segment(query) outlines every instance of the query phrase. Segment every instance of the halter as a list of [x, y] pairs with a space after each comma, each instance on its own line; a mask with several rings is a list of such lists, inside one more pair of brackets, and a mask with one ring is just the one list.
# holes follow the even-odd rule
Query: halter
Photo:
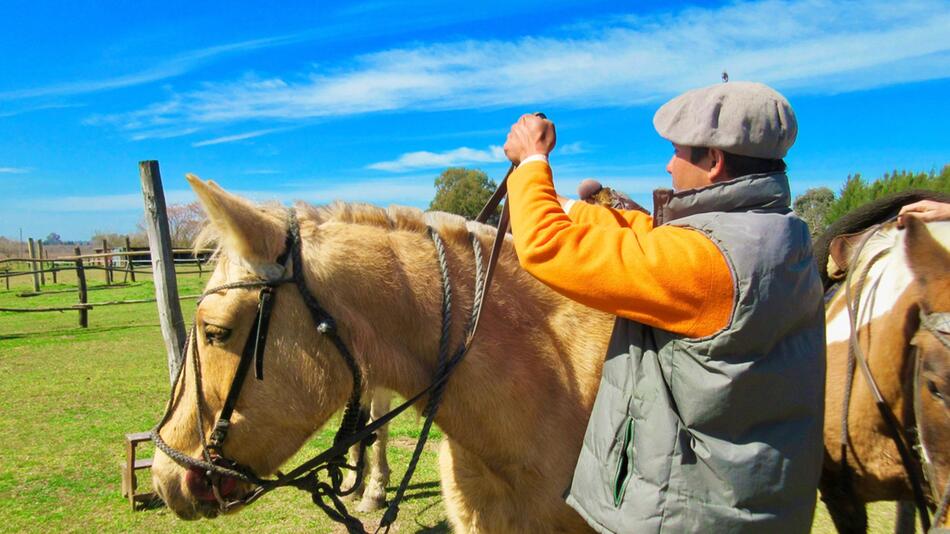
[[[858, 313], [863, 286], [872, 266], [887, 254], [887, 249], [872, 256], [854, 284], [852, 280], [856, 272], [849, 268], [845, 282], [845, 299], [850, 325], [850, 334], [846, 383], [842, 414], [840, 443], [843, 483], [850, 484], [849, 467], [847, 462], [848, 428], [848, 414], [855, 367], [857, 363], [869, 386], [877, 407], [897, 449], [904, 469], [910, 483], [916, 507], [921, 517], [921, 524], [925, 532], [930, 531], [931, 523], [924, 487], [924, 479], [929, 479], [932, 498], [936, 501], [937, 495], [941, 496], [933, 522], [939, 525], [945, 516], [950, 505], [950, 482], [941, 494], [936, 486], [936, 472], [924, 446], [919, 440], [921, 419], [919, 373], [920, 355], [915, 351], [914, 401], [915, 413], [915, 427], [912, 434], [903, 428], [884, 398], [871, 372], [866, 356], [860, 346], [857, 327]], [[934, 335], [949, 351], [950, 339], [946, 333], [950, 324], [950, 312], [929, 313], [921, 309], [919, 315], [921, 325]], [[897, 218], [892, 216], [888, 221], [872, 226], [860, 242], [851, 257], [858, 258], [869, 240], [887, 223]], [[852, 298], [852, 285], [858, 285], [857, 296]], [[950, 407], [944, 398], [943, 403], [950, 416]]]
[[[385, 415], [368, 424], [368, 413], [359, 406], [364, 380], [358, 364], [338, 334], [334, 317], [322, 307], [307, 286], [304, 276], [299, 225], [295, 213], [291, 208], [284, 251], [276, 262], [285, 266], [288, 254], [292, 261], [292, 276], [273, 280], [253, 279], [222, 285], [206, 290], [201, 298], [226, 290], [260, 288], [256, 319], [249, 334], [223, 407], [213, 427], [210, 441], [205, 443], [202, 417], [203, 399], [196, 324], [191, 330], [185, 344], [192, 349], [196, 396], [197, 428], [203, 459], [194, 458], [168, 445], [160, 436], [160, 431], [170, 418], [176, 389], [183, 376], [184, 364], [179, 365], [166, 412], [150, 434], [156, 447], [184, 468], [200, 469], [210, 479], [212, 492], [221, 512], [252, 503], [265, 494], [279, 487], [290, 486], [309, 492], [313, 502], [333, 520], [342, 524], [351, 532], [364, 532], [361, 522], [349, 513], [340, 499], [356, 490], [358, 484], [347, 490], [342, 490], [343, 470], [356, 471], [357, 481], [362, 479], [365, 450], [375, 439], [375, 431], [429, 394], [423, 428], [408, 468], [394, 498], [385, 513], [378, 529], [388, 531], [398, 514], [398, 506], [407, 488], [425, 445], [446, 385], [453, 371], [471, 347], [490, 282], [507, 228], [507, 208], [503, 213], [491, 252], [487, 270], [483, 270], [481, 242], [471, 233], [475, 264], [475, 289], [471, 313], [462, 341], [453, 352], [450, 347], [452, 293], [444, 244], [437, 232], [430, 227], [429, 234], [436, 248], [442, 279], [442, 323], [437, 367], [430, 385]], [[286, 474], [277, 471], [275, 478], [261, 478], [251, 469], [225, 456], [223, 449], [231, 424], [231, 416], [253, 361], [257, 380], [263, 380], [263, 362], [270, 317], [275, 297], [274, 288], [287, 283], [294, 283], [303, 299], [319, 332], [332, 342], [352, 375], [353, 387], [332, 446]], [[226, 500], [220, 489], [222, 477], [230, 477], [255, 485], [254, 489], [238, 499]], [[506, 177], [477, 220], [484, 222], [504, 197]], [[347, 464], [346, 457], [349, 448], [357, 443], [360, 448], [359, 460], [356, 465]], [[325, 471], [328, 482], [320, 480], [320, 473]]]

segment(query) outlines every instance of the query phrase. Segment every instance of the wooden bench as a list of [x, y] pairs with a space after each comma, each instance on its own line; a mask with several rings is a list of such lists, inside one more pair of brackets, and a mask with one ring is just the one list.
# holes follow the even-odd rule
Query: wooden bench
[[136, 470], [151, 469], [153, 458], [136, 459], [136, 448], [138, 444], [151, 441], [149, 432], [125, 434], [125, 461], [121, 463], [122, 477], [122, 496], [128, 499], [134, 511], [141, 508], [139, 504], [145, 505], [152, 502], [156, 497], [154, 492], [136, 493], [137, 485]]

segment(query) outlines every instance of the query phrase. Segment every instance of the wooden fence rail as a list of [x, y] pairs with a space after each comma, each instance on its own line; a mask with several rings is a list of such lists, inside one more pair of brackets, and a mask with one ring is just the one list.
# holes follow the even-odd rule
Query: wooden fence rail
[[[95, 302], [87, 302], [87, 291], [94, 289], [107, 289], [127, 286], [125, 282], [116, 283], [115, 274], [124, 274], [127, 281], [130, 277], [135, 282], [135, 275], [149, 275], [154, 279], [155, 275], [150, 262], [140, 262], [139, 267], [135, 268], [132, 258], [152, 255], [150, 251], [123, 251], [87, 254], [81, 254], [79, 247], [75, 247], [74, 255], [51, 259], [36, 259], [40, 256], [33, 251], [30, 258], [12, 258], [0, 259], [0, 265], [18, 262], [34, 267], [25, 271], [13, 271], [8, 268], [0, 270], [0, 278], [5, 279], [6, 289], [10, 289], [10, 278], [27, 276], [33, 279], [33, 290], [19, 294], [19, 296], [38, 296], [46, 294], [61, 293], [72, 290], [41, 291], [40, 285], [45, 285], [45, 274], [50, 273], [55, 281], [57, 272], [75, 270], [79, 303], [73, 305], [48, 307], [0, 307], [0, 312], [26, 313], [43, 312], [79, 312], [79, 325], [83, 328], [88, 327], [88, 310], [98, 307], [157, 302], [158, 298], [153, 298]], [[183, 258], [171, 259], [176, 266], [188, 266], [195, 265], [197, 269], [182, 271], [175, 270], [177, 275], [197, 274], [202, 276], [213, 259], [196, 256], [191, 258]], [[105, 273], [106, 286], [87, 287], [87, 275], [88, 271], [101, 271]], [[211, 249], [203, 249], [196, 251], [189, 249], [175, 249], [174, 253], [212, 253]], [[178, 300], [190, 300], [199, 298], [199, 295], [177, 296], [177, 290], [175, 294]], [[126, 265], [122, 266], [111, 260], [118, 257], [126, 257]], [[99, 261], [89, 265], [88, 261]]]
[[[93, 302], [80, 303], [69, 306], [59, 307], [46, 307], [14, 308], [0, 307], [0, 312], [15, 312], [19, 313], [42, 312], [89, 310], [98, 307], [157, 302], [156, 298], [148, 298], [144, 299], [135, 299], [119, 301]], [[200, 298], [201, 295], [190, 295], [178, 296], [179, 300], [192, 300]]]

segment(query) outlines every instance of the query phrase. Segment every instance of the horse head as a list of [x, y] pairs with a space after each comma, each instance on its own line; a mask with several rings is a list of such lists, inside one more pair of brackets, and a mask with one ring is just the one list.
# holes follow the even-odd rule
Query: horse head
[[[911, 342], [916, 351], [914, 405], [921, 450], [932, 497], [936, 504], [945, 499], [950, 477], [950, 451], [945, 445], [950, 442], [950, 252], [933, 237], [925, 224], [909, 216], [906, 225], [906, 252], [909, 264], [914, 276], [919, 309], [920, 327], [914, 335]], [[950, 223], [932, 223], [946, 226]], [[942, 521], [938, 516], [935, 523]]]
[[[287, 211], [281, 208], [261, 208], [226, 192], [215, 184], [188, 177], [209, 219], [208, 231], [219, 245], [219, 262], [208, 284], [208, 289], [248, 281], [250, 286], [212, 290], [199, 302], [180, 374], [173, 390], [159, 436], [170, 447], [195, 460], [207, 459], [205, 444], [211, 440], [212, 426], [223, 408], [248, 339], [254, 335], [263, 283], [285, 278], [292, 267], [277, 262], [284, 253], [288, 228]], [[342, 406], [353, 388], [351, 376], [333, 347], [311, 323], [310, 313], [294, 283], [273, 286], [274, 305], [263, 351], [263, 379], [255, 379], [253, 371], [240, 384], [230, 428], [219, 454], [259, 477], [269, 475], [302, 446], [306, 439]], [[212, 517], [219, 512], [219, 498], [240, 499], [253, 485], [226, 476], [213, 487], [203, 469], [177, 461], [158, 450], [152, 470], [154, 488], [169, 507], [182, 518]], [[313, 225], [302, 220], [300, 229], [315, 239]]]

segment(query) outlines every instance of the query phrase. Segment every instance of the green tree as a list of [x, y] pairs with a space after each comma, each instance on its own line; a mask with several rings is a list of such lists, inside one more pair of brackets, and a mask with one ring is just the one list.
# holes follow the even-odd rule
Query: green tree
[[[429, 205], [429, 209], [443, 211], [460, 215], [468, 219], [474, 219], [489, 199], [498, 185], [487, 176], [486, 172], [476, 169], [468, 169], [460, 167], [450, 167], [443, 171], [435, 180], [436, 192], [435, 196]], [[492, 222], [497, 219], [493, 214]]]
[[837, 198], [828, 210], [825, 219], [825, 224], [830, 224], [853, 209], [866, 203], [891, 194], [911, 189], [926, 189], [950, 194], [950, 165], [944, 165], [939, 174], [933, 169], [929, 172], [915, 172], [895, 170], [891, 173], [886, 173], [881, 177], [869, 183], [864, 180], [860, 174], [849, 175], [845, 184]]
[[61, 236], [57, 233], [51, 231], [44, 240], [44, 244], [51, 245], [62, 244]]
[[794, 200], [793, 207], [796, 214], [808, 224], [812, 238], [821, 234], [827, 226], [825, 220], [827, 212], [834, 202], [835, 198], [833, 191], [826, 187], [821, 187], [809, 189]]

